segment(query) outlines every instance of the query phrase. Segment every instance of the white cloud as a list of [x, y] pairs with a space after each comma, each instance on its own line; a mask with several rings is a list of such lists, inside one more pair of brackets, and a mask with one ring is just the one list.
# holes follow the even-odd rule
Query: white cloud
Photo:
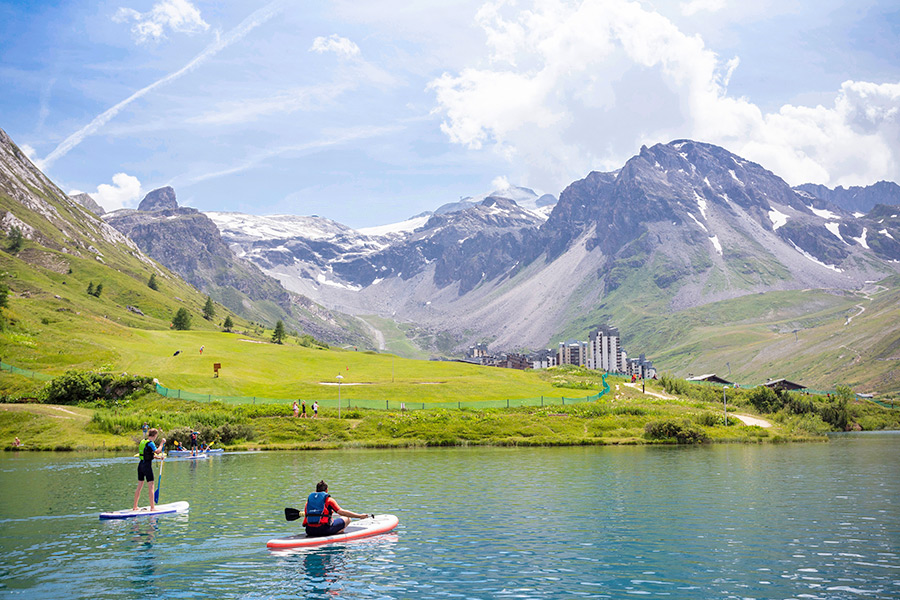
[[441, 127], [451, 141], [473, 149], [488, 148], [520, 166], [530, 185], [556, 190], [593, 169], [615, 169], [636, 152], [641, 143], [651, 144], [684, 137], [717, 144], [757, 162], [795, 184], [809, 181], [831, 185], [869, 184], [880, 179], [900, 179], [900, 83], [844, 82], [832, 107], [783, 106], [778, 112], [766, 114], [749, 99], [728, 96], [727, 83], [740, 62], [736, 56], [723, 61], [699, 36], [683, 33], [672, 21], [636, 2], [625, 0], [535, 0], [528, 7], [501, 0], [486, 3], [478, 13], [478, 21], [486, 35], [489, 56], [478, 65], [442, 75], [428, 84], [438, 100], [435, 111], [445, 116]]
[[[112, 184], [100, 184], [96, 192], [89, 195], [108, 212], [123, 208], [136, 206], [141, 194], [141, 185], [138, 178], [124, 173], [118, 173], [112, 176]], [[76, 194], [74, 190], [69, 195]]]
[[181, 33], [194, 33], [209, 30], [209, 25], [202, 18], [198, 9], [186, 0], [164, 0], [154, 5], [149, 12], [142, 13], [130, 8], [119, 8], [113, 18], [115, 22], [122, 23], [135, 20], [132, 31], [139, 42], [158, 41], [165, 38], [166, 29]]
[[680, 5], [681, 13], [686, 16], [690, 16], [702, 11], [716, 12], [725, 7], [725, 0], [692, 0], [688, 2], [682, 2]]
[[510, 188], [510, 184], [506, 176], [498, 176], [492, 180], [491, 187], [492, 191], [502, 191], [506, 190]]
[[346, 38], [341, 37], [336, 34], [326, 37], [316, 37], [309, 51], [318, 53], [333, 52], [343, 58], [348, 58], [360, 55], [360, 49], [355, 43]]

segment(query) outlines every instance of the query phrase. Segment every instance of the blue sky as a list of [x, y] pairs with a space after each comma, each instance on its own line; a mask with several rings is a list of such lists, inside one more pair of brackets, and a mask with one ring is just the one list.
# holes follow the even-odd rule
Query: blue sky
[[259, 214], [319, 214], [356, 228], [395, 222], [463, 196], [480, 194], [513, 183], [556, 195], [592, 170], [614, 170], [646, 144], [689, 138], [718, 144], [767, 167], [793, 184], [864, 185], [883, 179], [900, 181], [900, 8], [896, 1], [776, 0], [569, 1], [366, 0], [249, 2], [169, 0], [0, 2], [0, 126], [66, 191], [90, 192], [105, 208], [135, 207], [148, 190], [172, 184], [181, 204], [205, 210], [230, 210]]

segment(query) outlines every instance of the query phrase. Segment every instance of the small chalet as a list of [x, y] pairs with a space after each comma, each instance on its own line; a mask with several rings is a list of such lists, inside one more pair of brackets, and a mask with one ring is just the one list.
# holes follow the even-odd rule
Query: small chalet
[[725, 379], [714, 374], [706, 374], [697, 376], [691, 375], [685, 381], [700, 382], [707, 382], [725, 385], [733, 385], [733, 383]]
[[781, 378], [779, 379], [770, 379], [765, 383], [760, 385], [768, 387], [774, 390], [791, 391], [805, 389], [806, 386]]

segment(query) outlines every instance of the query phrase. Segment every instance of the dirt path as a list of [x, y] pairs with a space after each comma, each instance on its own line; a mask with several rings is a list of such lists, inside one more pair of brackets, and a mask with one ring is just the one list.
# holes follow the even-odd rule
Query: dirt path
[[[62, 407], [54, 405], [34, 404], [1, 404], [0, 410], [15, 412], [29, 412], [35, 414], [41, 414], [55, 418], [79, 420], [88, 420], [90, 417], [84, 414], [78, 413]], [[59, 412], [67, 414], [58, 414]]]
[[[643, 391], [644, 394], [653, 396], [661, 399], [672, 400], [678, 399], [675, 397], [650, 391]], [[640, 390], [642, 385], [638, 383], [624, 383], [624, 385], [635, 389]]]
[[741, 420], [744, 424], [752, 426], [759, 426], [763, 428], [772, 428], [772, 423], [760, 418], [746, 415], [742, 415], [734, 413], [730, 413], [730, 416], [733, 416]]

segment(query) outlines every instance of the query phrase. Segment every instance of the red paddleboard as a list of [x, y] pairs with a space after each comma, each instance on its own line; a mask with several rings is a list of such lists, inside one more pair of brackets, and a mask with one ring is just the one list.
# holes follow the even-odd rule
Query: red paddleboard
[[267, 542], [267, 547], [271, 549], [284, 549], [309, 547], [354, 540], [390, 532], [398, 525], [399, 519], [394, 515], [384, 514], [353, 521], [340, 533], [330, 536], [308, 537], [305, 533], [283, 538], [272, 539]]

